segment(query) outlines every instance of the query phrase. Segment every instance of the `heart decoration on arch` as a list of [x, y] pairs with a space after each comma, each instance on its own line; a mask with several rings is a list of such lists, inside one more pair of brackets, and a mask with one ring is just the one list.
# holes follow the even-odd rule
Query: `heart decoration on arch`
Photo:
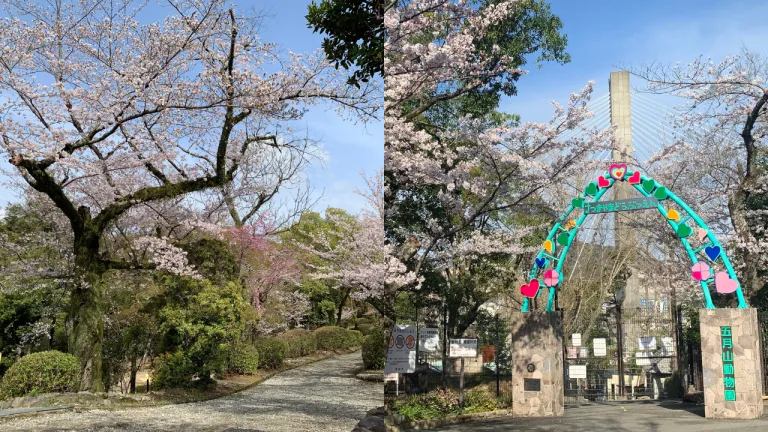
[[554, 252], [554, 244], [551, 239], [550, 241], [549, 239], [544, 242], [543, 243], [543, 248], [548, 252], [551, 254]]
[[560, 245], [565, 246], [567, 246], [570, 242], [570, 235], [568, 232], [564, 232], [557, 237], [557, 241]]
[[629, 184], [633, 185], [642, 183], [641, 182], [641, 176], [639, 171], [636, 171], [631, 174], [627, 180]]
[[727, 272], [718, 272], [715, 277], [715, 281], [716, 291], [721, 294], [729, 294], [735, 292], [738, 288], [738, 281], [731, 279]]
[[543, 268], [547, 265], [548, 260], [545, 258], [541, 257], [535, 259], [535, 262], [538, 268], [542, 269]]
[[600, 176], [598, 179], [598, 183], [597, 184], [599, 188], [606, 188], [610, 186], [610, 181], [606, 178], [604, 176]]
[[705, 248], [705, 253], [707, 256], [711, 261], [715, 261], [720, 254], [721, 250], [720, 246], [714, 245], [716, 246], [709, 246]]
[[520, 290], [523, 295], [528, 298], [535, 298], [538, 292], [540, 286], [538, 279], [533, 279], [527, 284], [521, 286]]
[[692, 273], [691, 274], [694, 279], [698, 281], [708, 280], [711, 276], [710, 268], [708, 264], [702, 262], [698, 262], [693, 265], [691, 269]]
[[654, 189], [656, 187], [655, 182], [654, 180], [650, 179], [642, 181], [642, 187], [645, 192], [650, 194]]
[[627, 165], [624, 163], [620, 164], [612, 164], [609, 168], [609, 173], [614, 179], [619, 180], [623, 179], [627, 171]]
[[683, 223], [683, 224], [678, 225], [677, 232], [678, 236], [681, 238], [685, 238], [689, 236], [692, 232], [692, 228], [687, 225]]
[[676, 222], [679, 222], [680, 220], [680, 216], [678, 212], [674, 209], [670, 209], [667, 213], [667, 218]]
[[544, 272], [544, 282], [548, 287], [552, 287], [556, 286], [559, 282], [559, 273], [555, 270], [551, 269]]
[[585, 189], [585, 193], [588, 195], [592, 195], [592, 196], [596, 195], [597, 191], [597, 185], [594, 183], [589, 183]]

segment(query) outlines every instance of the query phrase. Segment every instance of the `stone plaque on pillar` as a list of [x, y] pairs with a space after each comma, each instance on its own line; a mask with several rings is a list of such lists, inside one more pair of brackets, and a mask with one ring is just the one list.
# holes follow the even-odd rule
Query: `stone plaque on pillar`
[[757, 312], [755, 308], [745, 309], [727, 308], [729, 309], [700, 309], [702, 356], [705, 406], [705, 417], [717, 419], [758, 419], [763, 415], [762, 382], [763, 372], [761, 358]]
[[533, 311], [525, 313], [519, 312], [513, 313], [510, 320], [510, 328], [513, 346], [511, 358], [513, 369], [512, 375], [513, 395], [512, 402], [513, 416], [528, 417], [539, 417], [562, 416], [564, 412], [563, 373], [563, 334], [560, 314], [556, 312]]

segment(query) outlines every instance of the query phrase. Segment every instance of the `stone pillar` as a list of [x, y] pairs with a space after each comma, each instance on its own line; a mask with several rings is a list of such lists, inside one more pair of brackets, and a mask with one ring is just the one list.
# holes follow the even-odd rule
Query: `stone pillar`
[[[763, 415], [762, 385], [763, 370], [762, 370], [757, 310], [753, 308], [745, 309], [728, 308], [726, 309], [700, 309], [700, 320], [705, 408], [705, 417], [717, 419], [754, 419], [759, 418]], [[722, 326], [730, 327], [732, 349], [732, 366], [735, 385], [735, 400], [727, 400], [725, 384], [727, 379], [726, 368], [730, 371], [729, 351], [727, 336], [723, 336]]]
[[[526, 313], [514, 312], [510, 319], [510, 327], [512, 342], [512, 354], [513, 416], [532, 417], [562, 416], [564, 412], [564, 404], [563, 381], [564, 377], [563, 360], [563, 339], [561, 317], [559, 312], [532, 311]], [[532, 365], [533, 372], [529, 372], [529, 365]]]

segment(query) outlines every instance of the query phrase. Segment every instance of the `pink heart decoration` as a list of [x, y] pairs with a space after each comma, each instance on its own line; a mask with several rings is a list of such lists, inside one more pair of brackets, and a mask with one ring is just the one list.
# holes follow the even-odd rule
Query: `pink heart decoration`
[[692, 267], [692, 276], [695, 280], [700, 281], [709, 279], [711, 275], [710, 268], [706, 263], [700, 262], [696, 262]]
[[699, 228], [698, 232], [698, 236], [699, 240], [702, 240], [707, 236], [708, 232], [708, 231], [702, 228]]
[[735, 292], [738, 288], [738, 282], [730, 278], [727, 272], [720, 272], [716, 274], [715, 279], [716, 291], [721, 294], [729, 294]]
[[526, 297], [530, 298], [534, 298], [538, 292], [539, 288], [539, 280], [535, 279], [531, 281], [526, 285], [522, 285], [520, 289], [521, 293]]
[[608, 179], [603, 176], [600, 176], [598, 179], [598, 187], [601, 188], [606, 188], [610, 186], [610, 183]]
[[546, 286], [552, 287], [557, 285], [559, 281], [559, 273], [555, 270], [547, 270], [544, 274], [544, 282]]
[[636, 184], [640, 184], [641, 182], [641, 176], [639, 171], [635, 171], [628, 179], [628, 183], [633, 185]]
[[627, 169], [627, 165], [623, 163], [621, 164], [612, 164], [609, 168], [609, 172], [612, 177], [617, 180], [619, 180], [623, 179], [623, 178], [626, 173]]

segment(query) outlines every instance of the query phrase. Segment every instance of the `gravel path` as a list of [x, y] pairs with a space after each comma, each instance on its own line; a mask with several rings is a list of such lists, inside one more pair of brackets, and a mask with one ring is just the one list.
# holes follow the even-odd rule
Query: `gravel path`
[[160, 431], [263, 432], [314, 431], [351, 431], [367, 411], [382, 404], [383, 392], [381, 384], [361, 381], [354, 378], [354, 373], [362, 364], [360, 351], [321, 361], [285, 372], [267, 380], [255, 387], [223, 398], [205, 402], [111, 411], [95, 410], [82, 413], [69, 412], [45, 414], [32, 417], [0, 421], [0, 431]]

